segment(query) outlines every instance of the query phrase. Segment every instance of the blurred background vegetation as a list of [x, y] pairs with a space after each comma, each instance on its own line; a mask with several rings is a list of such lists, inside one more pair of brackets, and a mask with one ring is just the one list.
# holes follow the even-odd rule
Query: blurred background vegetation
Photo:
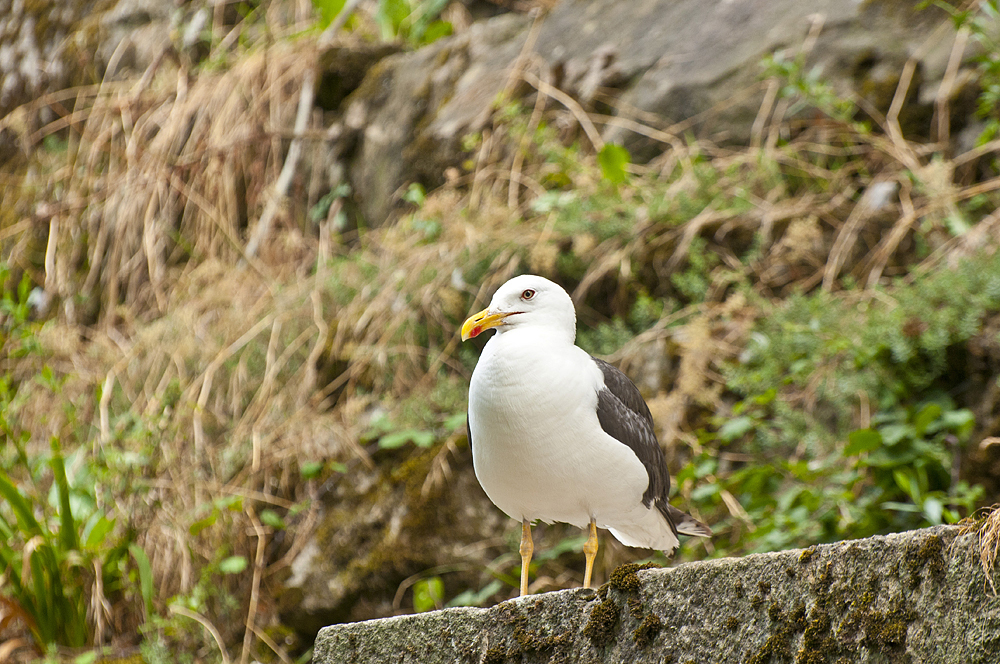
[[[619, 145], [596, 143], [562, 112], [498, 97], [488, 130], [465, 137], [466, 161], [434, 192], [413, 182], [393, 223], [373, 227], [351, 216], [349, 186], [315, 192], [306, 173], [297, 176], [280, 226], [256, 255], [246, 251], [244, 219], [260, 217], [288, 147], [276, 127], [290, 125], [303, 70], [297, 50], [328, 27], [346, 6], [343, 0], [316, 0], [299, 22], [287, 20], [295, 3], [236, 3], [235, 48], [215, 48], [226, 35], [206, 29], [205, 50], [181, 99], [174, 71], [158, 72], [143, 86], [80, 92], [71, 122], [54, 121], [33, 135], [29, 159], [4, 163], [0, 220], [0, 566], [0, 653], [86, 663], [111, 654], [149, 661], [309, 661], [309, 629], [286, 618], [282, 586], [343, 487], [375, 470], [419, 511], [435, 511], [434, 496], [471, 470], [465, 428], [466, 390], [480, 347], [458, 342], [457, 328], [507, 277], [530, 270], [566, 285], [578, 305], [582, 348], [613, 361], [637, 381], [650, 403], [672, 469], [676, 504], [714, 527], [714, 539], [685, 543], [673, 562], [602, 539], [602, 576], [618, 562], [649, 559], [663, 564], [791, 548], [959, 521], [995, 502], [1000, 481], [1000, 204], [997, 151], [1000, 78], [996, 1], [969, 5], [952, 18], [980, 43], [977, 147], [956, 156], [947, 144], [909, 137], [830, 88], [803, 60], [776, 54], [761, 62], [761, 72], [789, 113], [758, 126], [750, 146], [721, 146], [688, 134], [640, 165]], [[487, 566], [461, 557], [409, 573], [385, 560], [389, 600], [350, 612], [351, 619], [449, 606], [490, 604], [517, 593], [516, 525], [502, 520], [480, 544]], [[452, 33], [448, 4], [438, 1], [381, 0], [355, 8], [344, 28], [354, 36], [416, 48]], [[534, 590], [576, 586], [582, 577], [581, 534], [569, 527], [541, 528]], [[156, 231], [148, 220], [163, 209], [176, 221], [169, 232]], [[170, 159], [144, 159], [161, 148]], [[448, 538], [418, 531], [411, 538]]]

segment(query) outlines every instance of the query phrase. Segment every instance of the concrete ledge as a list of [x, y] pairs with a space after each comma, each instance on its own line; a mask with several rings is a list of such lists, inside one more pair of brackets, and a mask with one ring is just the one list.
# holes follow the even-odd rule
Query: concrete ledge
[[1000, 662], [1000, 599], [992, 594], [979, 561], [978, 536], [945, 526], [789, 551], [685, 564], [675, 568], [642, 570], [628, 564], [613, 572], [610, 582], [596, 591], [579, 589], [548, 593], [505, 602], [488, 609], [462, 608], [326, 627], [317, 636], [313, 660], [315, 664], [464, 662], [479, 664], [543, 662], [637, 662], [687, 664], [793, 662], [797, 664], [902, 662], [946, 664], [987, 664]]

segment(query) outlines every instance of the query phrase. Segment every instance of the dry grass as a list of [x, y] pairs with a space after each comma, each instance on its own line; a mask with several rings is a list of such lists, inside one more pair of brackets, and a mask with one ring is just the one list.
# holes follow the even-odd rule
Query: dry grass
[[[153, 317], [166, 311], [172, 287], [185, 271], [205, 260], [215, 259], [231, 264], [243, 254], [243, 231], [259, 214], [283, 156], [283, 130], [294, 116], [301, 77], [312, 66], [316, 51], [308, 45], [283, 42], [240, 58], [231, 70], [196, 75], [165, 60], [158, 61], [146, 76], [130, 85], [110, 84], [91, 96], [79, 95], [69, 122], [73, 129], [64, 165], [52, 174], [59, 195], [39, 213], [50, 228], [46, 249], [45, 288], [67, 303], [78, 297], [93, 303], [94, 311], [76, 313], [67, 305], [70, 322], [98, 313], [105, 325], [117, 325], [122, 307]], [[13, 251], [13, 261], [31, 264]]]
[[995, 504], [990, 507], [981, 509], [977, 519], [970, 519], [963, 523], [962, 534], [974, 533], [978, 536], [979, 552], [979, 562], [986, 580], [995, 597], [997, 593], [997, 589], [994, 579], [996, 575], [996, 563], [1000, 547], [1000, 505]]

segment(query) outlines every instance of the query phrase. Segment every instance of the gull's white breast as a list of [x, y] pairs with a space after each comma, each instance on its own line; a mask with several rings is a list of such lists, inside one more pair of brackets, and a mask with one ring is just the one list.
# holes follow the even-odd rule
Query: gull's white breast
[[645, 469], [632, 450], [603, 431], [596, 415], [597, 391], [604, 386], [602, 372], [584, 351], [536, 326], [510, 330], [493, 336], [485, 347], [471, 380], [469, 400], [469, 422], [476, 475], [490, 499], [511, 518], [569, 523], [582, 528], [595, 518], [598, 526], [609, 528], [648, 519], [651, 511], [640, 503], [649, 480]]

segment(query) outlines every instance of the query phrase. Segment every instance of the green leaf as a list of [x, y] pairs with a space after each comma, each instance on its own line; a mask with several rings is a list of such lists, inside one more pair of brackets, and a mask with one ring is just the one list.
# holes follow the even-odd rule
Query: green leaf
[[966, 409], [945, 411], [942, 416], [942, 422], [945, 428], [953, 432], [962, 440], [970, 434], [975, 425], [975, 416], [970, 410]]
[[14, 512], [20, 529], [27, 539], [36, 535], [42, 534], [41, 527], [33, 515], [31, 507], [15, 486], [8, 480], [6, 475], [0, 472], [0, 496], [7, 500]]
[[411, 442], [419, 447], [428, 447], [432, 445], [434, 441], [434, 436], [433, 432], [414, 429], [407, 429], [383, 435], [379, 441], [379, 447], [385, 449], [395, 449]]
[[429, 44], [441, 38], [449, 36], [453, 33], [453, 26], [451, 22], [440, 20], [436, 20], [429, 23], [424, 31], [419, 40], [421, 44]]
[[913, 423], [915, 431], [917, 437], [923, 437], [925, 434], [929, 425], [938, 419], [942, 413], [942, 407], [934, 402], [923, 407], [916, 416]]
[[89, 525], [89, 530], [85, 528], [85, 548], [92, 551], [97, 550], [104, 541], [107, 535], [115, 527], [115, 520], [109, 520], [105, 515], [95, 515], [97, 520], [92, 519], [93, 523]]
[[919, 482], [912, 474], [909, 470], [905, 470], [897, 468], [893, 470], [893, 477], [897, 486], [901, 489], [912, 499], [914, 503], [919, 505], [921, 503], [920, 496]]
[[225, 574], [237, 574], [245, 570], [248, 565], [248, 561], [246, 557], [242, 556], [230, 556], [219, 562], [218, 567], [219, 571]]
[[153, 610], [152, 602], [153, 598], [153, 575], [149, 559], [143, 548], [135, 543], [131, 543], [128, 548], [135, 562], [139, 574], [140, 590], [147, 616], [151, 615]]
[[478, 592], [469, 589], [457, 595], [447, 603], [447, 607], [466, 606], [480, 606], [487, 600], [502, 589], [503, 584], [499, 579], [494, 579], [480, 590]]
[[916, 513], [922, 513], [922, 508], [916, 505], [909, 503], [904, 503], [893, 501], [887, 501], [882, 504], [882, 508], [897, 511]]
[[189, 527], [189, 533], [193, 536], [197, 536], [200, 532], [216, 523], [219, 513], [217, 509], [213, 509], [211, 513], [206, 517], [195, 522]]
[[850, 457], [874, 450], [882, 445], [882, 435], [876, 430], [869, 428], [851, 432], [848, 436], [848, 444], [843, 453], [845, 457]]
[[399, 36], [401, 26], [410, 14], [411, 10], [408, 0], [379, 0], [378, 9], [375, 16], [376, 21], [380, 27], [383, 39], [391, 40]]
[[466, 425], [467, 417], [466, 412], [460, 412], [452, 415], [445, 419], [443, 426], [447, 431], [452, 432], [460, 429]]
[[370, 421], [366, 431], [361, 436], [363, 442], [369, 442], [391, 432], [396, 426], [388, 416], [383, 412], [379, 412], [374, 415]]
[[914, 427], [908, 424], [888, 424], [879, 428], [883, 443], [887, 446], [894, 446], [905, 438], [915, 435]]
[[403, 196], [403, 200], [419, 207], [423, 205], [426, 199], [426, 192], [424, 187], [419, 183], [411, 183], [407, 189]]
[[320, 475], [323, 469], [324, 465], [322, 462], [305, 462], [300, 467], [300, 474], [305, 479], [313, 479]]
[[231, 512], [243, 512], [243, 496], [233, 495], [230, 496], [224, 496], [213, 501], [214, 506], [219, 509], [226, 509]]
[[628, 175], [626, 171], [626, 167], [631, 161], [629, 152], [624, 148], [618, 145], [612, 143], [608, 143], [602, 148], [598, 154], [598, 161], [602, 174], [603, 178], [615, 184], [623, 184], [627, 179]]
[[754, 397], [754, 402], [758, 405], [765, 406], [773, 402], [777, 395], [777, 390], [774, 388], [770, 388], [763, 393]]
[[312, 0], [313, 5], [320, 17], [320, 27], [325, 28], [330, 25], [346, 4], [346, 0]]
[[951, 234], [953, 236], [957, 237], [963, 235], [969, 231], [971, 227], [969, 223], [961, 213], [957, 211], [945, 216], [945, 225]]
[[741, 437], [754, 429], [754, 422], [749, 416], [740, 416], [729, 420], [720, 427], [718, 433], [720, 440], [727, 443], [731, 442]]
[[938, 499], [933, 497], [929, 497], [924, 500], [923, 507], [924, 514], [930, 523], [934, 525], [940, 525], [942, 522], [942, 517], [944, 509], [944, 504]]
[[76, 526], [70, 504], [70, 490], [60, 446], [57, 438], [53, 436], [50, 441], [52, 456], [50, 462], [59, 496], [60, 543], [64, 551], [74, 550], [79, 548]]
[[719, 494], [721, 490], [720, 486], [716, 483], [709, 483], [700, 485], [694, 488], [691, 493], [691, 500], [694, 502], [700, 502], [708, 498], [713, 497]]
[[444, 585], [440, 576], [434, 576], [429, 578], [418, 581], [414, 584], [414, 597], [413, 601], [415, 611], [419, 613], [429, 611], [440, 607], [443, 601], [444, 595]]
[[262, 523], [278, 530], [282, 530], [286, 528], [286, 525], [283, 519], [274, 511], [270, 509], [264, 509], [260, 515], [260, 520]]

